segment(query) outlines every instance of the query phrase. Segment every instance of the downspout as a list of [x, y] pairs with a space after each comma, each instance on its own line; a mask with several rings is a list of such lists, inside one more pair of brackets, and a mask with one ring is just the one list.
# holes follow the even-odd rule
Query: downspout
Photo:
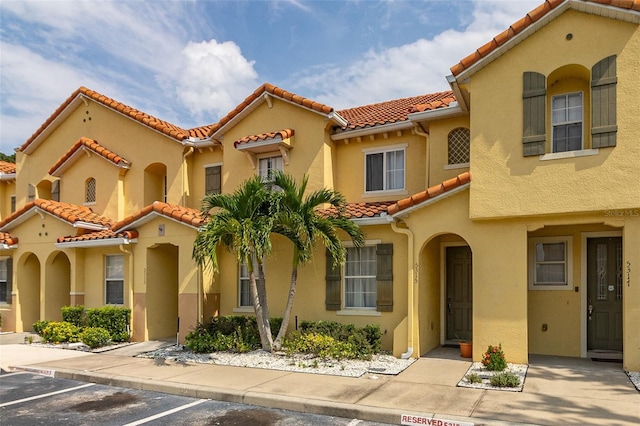
[[134, 279], [134, 260], [133, 251], [125, 249], [125, 245], [120, 243], [119, 247], [120, 251], [128, 255], [129, 261], [128, 275], [129, 287], [129, 309], [131, 310], [130, 327], [130, 338], [133, 334], [134, 326], [134, 300], [134, 287], [133, 283]]
[[419, 124], [414, 124], [414, 130], [417, 135], [425, 137], [425, 141], [427, 154], [427, 168], [426, 166], [427, 172], [426, 187], [429, 188], [430, 186], [430, 167], [431, 159], [430, 152], [429, 133], [423, 131]]
[[406, 352], [401, 354], [401, 359], [407, 359], [412, 356], [414, 349], [413, 345], [414, 325], [414, 305], [416, 280], [414, 276], [415, 271], [413, 266], [414, 260], [414, 237], [413, 233], [410, 229], [397, 227], [397, 222], [392, 219], [391, 224], [392, 231], [407, 235], [408, 241], [408, 284], [408, 347]]
[[187, 157], [194, 153], [195, 148], [192, 146], [183, 154], [182, 171], [182, 182], [181, 186], [182, 198], [181, 204], [182, 206], [186, 206], [185, 182], [186, 168], [187, 168], [186, 161]]

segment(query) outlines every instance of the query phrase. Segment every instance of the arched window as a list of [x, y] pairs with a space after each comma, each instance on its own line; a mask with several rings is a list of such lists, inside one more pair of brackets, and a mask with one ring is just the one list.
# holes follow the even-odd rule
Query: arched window
[[96, 201], [96, 182], [95, 178], [88, 178], [85, 182], [85, 203], [95, 203]]
[[468, 164], [470, 161], [470, 132], [468, 128], [456, 128], [449, 133], [448, 138], [448, 165], [459, 164]]

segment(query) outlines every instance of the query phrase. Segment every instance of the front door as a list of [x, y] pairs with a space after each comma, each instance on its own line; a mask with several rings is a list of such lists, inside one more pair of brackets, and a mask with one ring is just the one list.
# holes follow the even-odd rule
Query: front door
[[447, 335], [446, 340], [465, 340], [470, 341], [472, 338], [472, 254], [469, 246], [463, 246], [459, 247], [446, 247], [446, 307]]
[[[591, 238], [587, 240], [587, 351], [601, 353], [613, 352], [622, 353], [622, 297], [623, 285], [622, 262], [622, 237], [605, 237], [603, 238]], [[593, 357], [597, 355], [589, 354]]]

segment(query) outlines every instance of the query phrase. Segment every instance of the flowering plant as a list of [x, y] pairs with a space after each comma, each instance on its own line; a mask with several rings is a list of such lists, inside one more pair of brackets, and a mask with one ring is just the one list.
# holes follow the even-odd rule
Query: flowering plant
[[498, 347], [490, 345], [487, 351], [483, 354], [482, 363], [488, 370], [493, 371], [502, 371], [506, 369], [507, 363], [505, 355], [502, 348], [500, 343]]

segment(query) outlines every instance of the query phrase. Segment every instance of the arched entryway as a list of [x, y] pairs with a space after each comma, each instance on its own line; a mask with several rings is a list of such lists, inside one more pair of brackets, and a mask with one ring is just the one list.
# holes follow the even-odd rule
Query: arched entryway
[[61, 307], [70, 305], [70, 262], [66, 254], [62, 252], [54, 252], [49, 258], [46, 264], [44, 294], [44, 310], [43, 315], [45, 319], [53, 321], [62, 321]]
[[16, 325], [17, 330], [28, 331], [32, 330], [35, 322], [41, 319], [40, 314], [41, 303], [40, 294], [40, 275], [41, 265], [39, 260], [35, 254], [31, 253], [25, 253], [18, 262], [17, 277], [17, 304], [18, 308]]
[[461, 341], [471, 341], [473, 334], [473, 278], [472, 251], [465, 239], [458, 235], [449, 233], [435, 236], [423, 245], [420, 255], [419, 276], [419, 305], [420, 353], [424, 354], [434, 348], [444, 344], [457, 344]]
[[152, 340], [176, 336], [178, 316], [178, 247], [170, 244], [160, 244], [147, 249], [147, 274], [146, 297], [146, 310], [148, 338]]

